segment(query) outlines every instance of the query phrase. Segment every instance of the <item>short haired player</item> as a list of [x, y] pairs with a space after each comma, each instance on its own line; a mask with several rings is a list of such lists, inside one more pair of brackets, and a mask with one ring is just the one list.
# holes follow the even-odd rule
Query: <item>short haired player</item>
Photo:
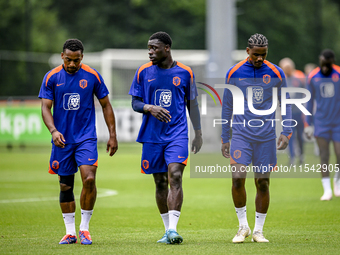
[[320, 67], [315, 68], [308, 76], [307, 83], [307, 87], [311, 94], [311, 98], [307, 105], [307, 110], [312, 112], [314, 108], [314, 100], [316, 103], [316, 113], [312, 116], [306, 116], [306, 122], [305, 133], [309, 139], [313, 136], [313, 129], [312, 124], [314, 120], [314, 134], [319, 148], [322, 171], [322, 184], [324, 192], [320, 200], [325, 201], [332, 199], [332, 190], [330, 180], [329, 158], [330, 154], [329, 144], [332, 140], [337, 161], [337, 168], [334, 164], [332, 171], [336, 172], [334, 176], [334, 196], [340, 196], [340, 178], [339, 174], [340, 158], [340, 75], [340, 67], [335, 64], [335, 56], [333, 51], [329, 49], [324, 49], [319, 56], [319, 63]]
[[148, 45], [150, 62], [139, 67], [136, 73], [129, 92], [132, 97], [132, 106], [135, 111], [143, 114], [143, 121], [136, 141], [143, 144], [141, 164], [141, 172], [153, 175], [156, 188], [156, 202], [165, 227], [165, 233], [158, 243], [180, 243], [184, 240], [177, 232], [177, 226], [183, 201], [182, 177], [188, 158], [188, 129], [186, 113], [186, 108], [188, 108], [195, 133], [195, 137], [192, 143], [192, 150], [195, 154], [201, 149], [202, 142], [199, 111], [196, 98], [197, 94], [194, 74], [190, 67], [172, 59], [171, 51], [172, 41], [170, 36], [164, 32], [157, 32], [149, 38]]
[[89, 223], [92, 215], [97, 193], [95, 180], [98, 163], [97, 140], [95, 122], [94, 94], [97, 97], [102, 108], [104, 116], [109, 132], [109, 139], [107, 143], [107, 151], [112, 157], [118, 149], [115, 126], [115, 116], [108, 96], [109, 92], [100, 74], [94, 69], [82, 63], [84, 47], [81, 41], [77, 39], [68, 39], [64, 44], [61, 56], [63, 64], [49, 71], [44, 77], [39, 94], [42, 103], [41, 107], [43, 120], [52, 135], [52, 148], [49, 167], [50, 174], [58, 174], [60, 186], [60, 205], [66, 229], [66, 234], [58, 244], [71, 244], [77, 242], [75, 223], [75, 201], [73, 192], [74, 182], [74, 175], [79, 169], [83, 185], [80, 198], [81, 214], [81, 220], [79, 234], [81, 244], [88, 245], [92, 244], [92, 239], [89, 232]]

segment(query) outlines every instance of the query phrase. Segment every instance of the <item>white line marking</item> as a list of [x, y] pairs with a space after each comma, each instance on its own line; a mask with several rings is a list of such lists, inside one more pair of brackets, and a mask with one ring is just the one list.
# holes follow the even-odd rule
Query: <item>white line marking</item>
[[[16, 203], [29, 202], [33, 202], [52, 201], [58, 201], [59, 199], [59, 197], [46, 197], [44, 198], [34, 198], [18, 199], [0, 200], [0, 204], [3, 203]], [[115, 190], [105, 189], [98, 189], [99, 193], [98, 191], [99, 194], [97, 194], [97, 198], [113, 196], [118, 194], [119, 193]]]

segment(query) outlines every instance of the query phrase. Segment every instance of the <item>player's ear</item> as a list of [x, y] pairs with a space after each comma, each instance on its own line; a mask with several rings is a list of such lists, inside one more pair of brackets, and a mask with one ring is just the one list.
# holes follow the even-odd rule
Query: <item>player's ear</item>
[[64, 59], [64, 54], [65, 53], [61, 52], [61, 58]]
[[250, 49], [248, 46], [246, 49], [247, 54], [249, 55]]

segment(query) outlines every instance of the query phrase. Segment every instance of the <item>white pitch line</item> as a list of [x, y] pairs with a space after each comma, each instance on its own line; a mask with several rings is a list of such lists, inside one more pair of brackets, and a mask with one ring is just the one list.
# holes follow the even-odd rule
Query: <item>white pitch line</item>
[[[3, 203], [14, 203], [31, 202], [37, 202], [50, 201], [54, 201], [59, 200], [59, 197], [46, 197], [44, 198], [34, 198], [18, 199], [0, 200], [0, 204]], [[100, 191], [98, 195], [97, 194], [97, 198], [113, 196], [118, 194], [119, 193], [115, 190], [105, 189], [97, 189]]]

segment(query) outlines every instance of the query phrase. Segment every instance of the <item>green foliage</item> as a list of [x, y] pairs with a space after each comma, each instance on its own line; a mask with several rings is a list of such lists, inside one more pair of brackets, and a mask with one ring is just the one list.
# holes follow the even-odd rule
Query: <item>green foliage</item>
[[[169, 33], [173, 39], [173, 49], [206, 49], [205, 16], [206, 0], [104, 0], [100, 1], [90, 0], [86, 1], [78, 0], [47, 0], [43, 1], [33, 0], [0, 0], [0, 50], [11, 51], [27, 51], [57, 53], [61, 51], [62, 45], [67, 38], [78, 38], [82, 40], [85, 46], [85, 52], [101, 51], [107, 48], [146, 48], [148, 38], [152, 33], [163, 30]], [[245, 49], [247, 45], [247, 39], [256, 32], [265, 34], [269, 40], [269, 60], [277, 64], [282, 57], [290, 57], [295, 61], [298, 69], [302, 69], [307, 62], [318, 63], [318, 55], [323, 48], [332, 48], [339, 58], [340, 50], [340, 2], [336, 0], [260, 0], [256, 1], [245, 0], [236, 2], [237, 6], [237, 25], [238, 49]], [[37, 96], [43, 76], [50, 68], [47, 63], [24, 62], [24, 58], [7, 60], [0, 56], [0, 96], [28, 95]]]
[[72, 37], [76, 37], [82, 40], [89, 51], [95, 51], [102, 50], [106, 48], [146, 48], [147, 40], [152, 33], [159, 31], [166, 31], [173, 37], [174, 43], [174, 47], [178, 49], [204, 49], [205, 45], [205, 35], [204, 31], [205, 21], [205, 0], [188, 1], [156, 0], [134, 0], [116, 1], [104, 0], [99, 2], [94, 0], [84, 1], [74, 0], [76, 1], [61, 0], [54, 3], [54, 8], [58, 11], [60, 20], [70, 33]]
[[310, 62], [318, 64], [318, 56], [323, 48], [332, 48], [338, 57], [340, 54], [339, 43], [340, 37], [340, 16], [339, 5], [329, 0], [304, 0], [300, 1], [288, 0], [280, 0], [274, 1], [261, 0], [257, 1], [241, 1], [237, 4], [240, 14], [237, 19], [238, 25], [238, 49], [247, 48], [247, 41], [251, 34], [258, 33], [263, 33], [269, 39], [269, 52], [268, 59], [277, 64], [281, 58], [288, 57], [292, 58], [296, 64], [297, 68], [303, 70], [304, 65]]

